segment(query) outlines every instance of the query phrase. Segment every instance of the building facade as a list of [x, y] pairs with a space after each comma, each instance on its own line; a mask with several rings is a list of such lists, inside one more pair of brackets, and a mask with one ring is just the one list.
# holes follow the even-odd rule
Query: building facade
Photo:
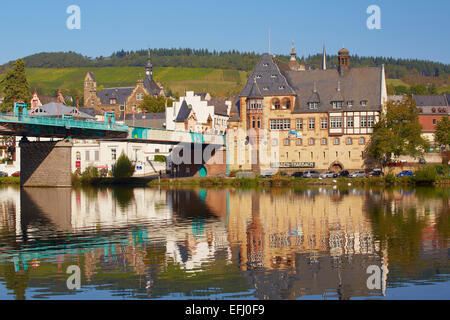
[[137, 109], [144, 99], [144, 95], [157, 96], [165, 96], [165, 93], [161, 85], [156, 83], [153, 78], [153, 66], [151, 62], [150, 50], [148, 50], [148, 55], [147, 64], [145, 70], [145, 78], [137, 80], [135, 87], [126, 87], [106, 88], [100, 91], [97, 91], [97, 82], [93, 72], [88, 72], [85, 77], [84, 84], [84, 107], [95, 108], [97, 112], [101, 114], [104, 111], [114, 111], [117, 117], [120, 118], [125, 114], [127, 114], [140, 111]]
[[[258, 172], [282, 168], [287, 171], [293, 171], [303, 168], [338, 171], [360, 169], [364, 166], [363, 153], [373, 131], [373, 126], [378, 120], [387, 99], [387, 94], [384, 67], [351, 68], [349, 61], [349, 51], [342, 48], [339, 52], [339, 67], [327, 70], [325, 51], [323, 69], [315, 70], [298, 68], [292, 58], [290, 63], [285, 63], [268, 54], [263, 55], [239, 96], [239, 100], [234, 102], [231, 110], [230, 127], [228, 140], [229, 148], [233, 148], [231, 159], [231, 170], [250, 170]], [[260, 161], [262, 152], [266, 152], [271, 161], [264, 164]], [[238, 136], [238, 131], [247, 133], [244, 140]], [[261, 145], [267, 150], [261, 152]], [[292, 55], [296, 54], [293, 48]]]

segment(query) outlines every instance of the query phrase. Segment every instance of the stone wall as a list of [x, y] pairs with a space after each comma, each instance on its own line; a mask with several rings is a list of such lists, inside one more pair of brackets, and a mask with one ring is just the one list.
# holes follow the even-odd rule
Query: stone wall
[[71, 187], [71, 156], [72, 142], [65, 140], [56, 142], [32, 142], [24, 141], [20, 143], [21, 153], [21, 172], [20, 179], [21, 186], [30, 187], [46, 186], [59, 187]]

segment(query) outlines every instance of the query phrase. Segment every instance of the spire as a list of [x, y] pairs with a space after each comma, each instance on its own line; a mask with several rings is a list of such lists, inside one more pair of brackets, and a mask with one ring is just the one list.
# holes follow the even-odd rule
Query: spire
[[294, 41], [292, 39], [292, 47], [290, 55], [291, 56], [290, 60], [292, 61], [296, 61], [296, 54], [294, 45]]
[[271, 45], [270, 32], [270, 28], [269, 26], [268, 39], [268, 52], [270, 56], [271, 53]]
[[322, 68], [323, 70], [327, 70], [327, 63], [326, 56], [326, 52], [325, 43], [323, 46], [323, 64]]
[[151, 80], [152, 78], [152, 65], [151, 61], [150, 48], [148, 50], [148, 55], [146, 69], [146, 76], [150, 78]]

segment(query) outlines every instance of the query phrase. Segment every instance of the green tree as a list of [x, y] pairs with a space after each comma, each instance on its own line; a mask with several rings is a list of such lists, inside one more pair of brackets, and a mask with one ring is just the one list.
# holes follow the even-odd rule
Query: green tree
[[418, 111], [414, 101], [410, 97], [399, 104], [389, 102], [386, 107], [386, 112], [381, 115], [380, 119], [374, 126], [374, 130], [370, 142], [366, 148], [366, 162], [370, 162], [374, 160], [384, 167], [396, 157], [407, 155], [417, 157], [423, 154], [430, 146], [429, 142], [422, 137], [422, 128], [418, 120]]
[[443, 117], [437, 122], [436, 126], [435, 137], [435, 141], [441, 146], [446, 147], [450, 146], [450, 121], [448, 117], [446, 116], [447, 117]]
[[135, 167], [130, 160], [125, 154], [126, 153], [122, 152], [116, 163], [112, 166], [112, 176], [115, 178], [127, 178], [131, 177], [134, 173], [135, 169]]
[[13, 111], [13, 106], [14, 100], [21, 100], [28, 104], [31, 100], [32, 96], [25, 72], [25, 65], [23, 59], [18, 59], [14, 64], [13, 68], [8, 71], [5, 77], [1, 82], [1, 85], [3, 89], [4, 100], [0, 107], [0, 111], [4, 112]]
[[144, 95], [144, 98], [139, 107], [143, 112], [154, 113], [162, 113], [165, 111], [166, 103], [166, 98], [162, 96], [155, 97], [148, 95]]

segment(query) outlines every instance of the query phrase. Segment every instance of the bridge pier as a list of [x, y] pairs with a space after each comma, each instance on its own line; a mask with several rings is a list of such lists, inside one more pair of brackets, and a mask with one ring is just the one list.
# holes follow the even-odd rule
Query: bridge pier
[[73, 144], [70, 140], [38, 142], [29, 142], [27, 138], [22, 138], [19, 144], [20, 148], [20, 164], [21, 168], [20, 175], [20, 184], [24, 187], [71, 187], [71, 151]]

